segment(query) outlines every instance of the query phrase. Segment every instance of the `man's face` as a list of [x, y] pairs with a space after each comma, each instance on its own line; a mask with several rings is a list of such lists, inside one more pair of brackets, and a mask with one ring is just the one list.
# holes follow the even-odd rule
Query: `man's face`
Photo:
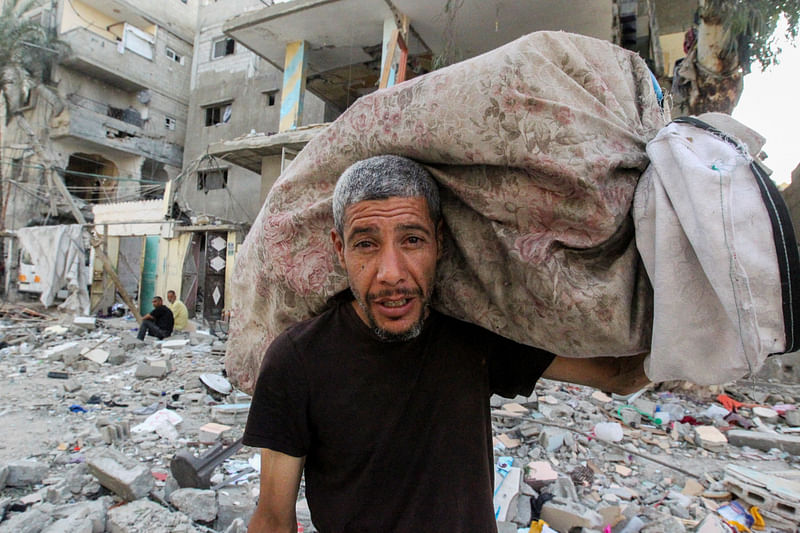
[[436, 266], [440, 251], [440, 234], [430, 217], [425, 199], [420, 197], [393, 197], [388, 199], [364, 201], [349, 206], [345, 212], [343, 237], [332, 229], [331, 236], [340, 262], [347, 272], [350, 287], [356, 299], [356, 310], [360, 318], [375, 331], [380, 338], [389, 341], [407, 340], [416, 337], [420, 332], [433, 289]]
[[176, 294], [173, 292], [168, 292], [167, 294], [167, 298], [170, 303], [174, 303], [176, 299]]
[[153, 298], [152, 300], [152, 304], [154, 308], [157, 308], [161, 306], [162, 304], [163, 303], [161, 298]]

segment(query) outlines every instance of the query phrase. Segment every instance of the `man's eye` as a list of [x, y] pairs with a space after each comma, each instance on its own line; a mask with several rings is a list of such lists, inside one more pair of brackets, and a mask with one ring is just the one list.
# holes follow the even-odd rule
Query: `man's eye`
[[354, 244], [354, 248], [368, 248], [372, 246], [372, 243], [368, 241], [361, 241]]
[[410, 244], [419, 244], [423, 242], [423, 239], [419, 237], [413, 236], [412, 236], [408, 238], [407, 241]]

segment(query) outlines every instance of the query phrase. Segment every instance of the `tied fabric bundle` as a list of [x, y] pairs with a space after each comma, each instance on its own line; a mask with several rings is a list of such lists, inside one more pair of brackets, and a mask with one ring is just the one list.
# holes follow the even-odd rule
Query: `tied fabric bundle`
[[265, 348], [288, 326], [322, 311], [330, 297], [347, 287], [346, 277], [336, 261], [329, 235], [332, 226], [331, 199], [337, 178], [350, 164], [371, 156], [388, 153], [409, 157], [425, 164], [440, 185], [445, 233], [444, 252], [439, 264], [433, 305], [442, 312], [482, 326], [514, 340], [566, 356], [631, 355], [650, 349], [653, 292], [635, 246], [630, 210], [636, 185], [648, 162], [645, 146], [667, 122], [655, 96], [647, 67], [637, 55], [601, 40], [559, 32], [541, 32], [528, 35], [494, 51], [361, 98], [307, 145], [274, 185], [237, 258], [233, 287], [233, 311], [226, 363], [228, 374], [243, 391], [252, 392]]

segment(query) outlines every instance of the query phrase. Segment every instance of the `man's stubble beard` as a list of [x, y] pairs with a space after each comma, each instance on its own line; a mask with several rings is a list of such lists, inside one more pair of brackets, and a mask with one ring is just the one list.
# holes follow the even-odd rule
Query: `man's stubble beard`
[[368, 320], [369, 326], [375, 335], [383, 342], [404, 342], [414, 339], [419, 336], [422, 331], [425, 319], [428, 313], [431, 295], [423, 293], [422, 289], [410, 290], [386, 291], [382, 292], [377, 295], [367, 295], [370, 300], [381, 297], [401, 295], [411, 297], [416, 297], [421, 300], [422, 306], [419, 318], [411, 327], [404, 331], [395, 333], [384, 329], [379, 326], [368, 305], [368, 303], [358, 291], [351, 286], [351, 290], [357, 303], [364, 313]]

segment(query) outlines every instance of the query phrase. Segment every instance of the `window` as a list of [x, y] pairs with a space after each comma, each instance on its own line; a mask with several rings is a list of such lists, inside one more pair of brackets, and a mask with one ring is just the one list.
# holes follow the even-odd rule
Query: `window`
[[230, 102], [225, 104], [221, 104], [209, 106], [205, 108], [205, 126], [213, 126], [224, 123], [228, 123], [230, 120], [232, 108]]
[[266, 105], [269, 107], [275, 106], [278, 92], [277, 88], [273, 90], [266, 91], [264, 92], [266, 99]]
[[172, 117], [166, 116], [165, 119], [165, 128], [169, 130], [175, 130], [176, 126], [176, 119]]
[[231, 38], [224, 38], [213, 42], [212, 47], [212, 59], [215, 59], [234, 54], [235, 50], [235, 41]]
[[168, 47], [166, 47], [165, 52], [167, 57], [172, 60], [182, 65], [184, 64], [184, 58], [172, 49]]
[[197, 173], [197, 189], [207, 192], [211, 190], [215, 190], [222, 189], [227, 187], [228, 171], [227, 169], [209, 169], [207, 170], [199, 170]]

